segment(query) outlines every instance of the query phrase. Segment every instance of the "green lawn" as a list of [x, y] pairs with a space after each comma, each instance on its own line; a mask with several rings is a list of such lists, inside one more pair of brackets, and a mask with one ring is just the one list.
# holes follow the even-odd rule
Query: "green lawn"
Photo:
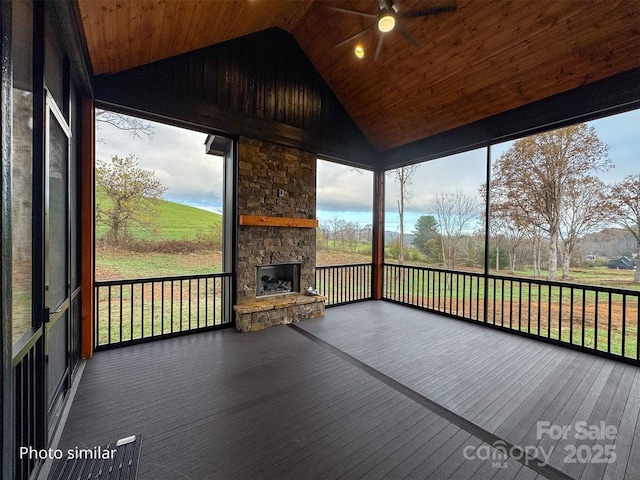
[[[101, 241], [107, 231], [107, 226], [99, 223], [96, 227], [96, 272], [95, 277], [97, 281], [165, 277], [220, 273], [222, 269], [221, 245], [222, 241], [222, 215], [189, 206], [163, 200], [158, 202], [156, 209], [156, 220], [152, 229], [132, 228], [131, 235], [136, 242], [132, 245], [113, 246]], [[114, 342], [131, 340], [207, 326], [218, 325], [222, 320], [222, 302], [223, 284], [221, 279], [211, 279], [204, 281], [168, 282], [130, 286], [112, 288], [110, 294], [107, 287], [101, 287], [96, 301], [98, 322], [98, 345]], [[173, 247], [179, 251], [164, 254], [166, 243], [172, 241], [186, 242]], [[97, 203], [108, 201], [103, 195], [97, 194]]]
[[[157, 217], [153, 231], [137, 227], [130, 229], [134, 240], [160, 244], [167, 241], [177, 241], [198, 242], [198, 248], [194, 249], [185, 248], [184, 252], [164, 253], [162, 247], [155, 251], [146, 244], [148, 251], [135, 251], [126, 246], [111, 246], [101, 241], [107, 231], [107, 225], [99, 222], [96, 226], [97, 245], [96, 250], [96, 280], [107, 280], [212, 273], [221, 271], [222, 216], [212, 212], [173, 202], [162, 200], [157, 205]], [[96, 198], [97, 204], [108, 203], [108, 199], [97, 191]]]
[[[619, 355], [636, 358], [638, 354], [638, 327], [640, 312], [640, 300], [636, 290], [629, 290], [629, 295], [597, 293], [585, 286], [585, 290], [574, 287], [572, 295], [570, 286], [545, 286], [529, 285], [525, 279], [512, 278], [503, 281], [490, 279], [486, 290], [487, 314], [486, 321], [508, 328], [522, 331]], [[470, 275], [442, 274], [427, 274], [417, 270], [403, 271], [389, 267], [386, 271], [385, 297], [449, 314], [484, 322], [485, 286], [484, 279]]]
[[[620, 270], [610, 269], [606, 267], [581, 267], [570, 269], [570, 277], [566, 282], [590, 285], [601, 286], [633, 290], [640, 290], [640, 284], [633, 283], [634, 275], [634, 270]], [[533, 270], [529, 268], [525, 269], [514, 271], [514, 276], [529, 278], [533, 278]], [[546, 279], [548, 271], [543, 270], [539, 279]], [[558, 279], [561, 279], [562, 272], [559, 270], [557, 274]], [[498, 274], [505, 275], [507, 271], [502, 271]], [[490, 273], [497, 273], [493, 271]]]
[[152, 277], [218, 273], [222, 271], [222, 257], [219, 251], [211, 250], [198, 251], [184, 254], [146, 253], [142, 254], [114, 247], [98, 247], [96, 255], [96, 280], [100, 281], [105, 280], [147, 278]]
[[[138, 226], [132, 227], [131, 232], [134, 239], [150, 241], [167, 240], [197, 240], [199, 236], [215, 237], [221, 244], [222, 220], [222, 215], [190, 206], [164, 200], [159, 200], [156, 207], [157, 217], [152, 229], [144, 229]], [[108, 229], [104, 222], [97, 222], [96, 229], [96, 236], [99, 240], [104, 237]], [[98, 191], [96, 195], [96, 202], [98, 206], [108, 204], [109, 200]]]

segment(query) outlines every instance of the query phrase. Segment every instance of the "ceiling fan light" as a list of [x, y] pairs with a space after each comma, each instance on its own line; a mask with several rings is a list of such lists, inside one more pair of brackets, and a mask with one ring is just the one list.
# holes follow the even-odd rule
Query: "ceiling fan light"
[[379, 16], [378, 23], [378, 27], [379, 31], [384, 33], [389, 32], [394, 29], [396, 21], [395, 17], [392, 12], [386, 11]]
[[360, 59], [364, 58], [365, 54], [364, 47], [361, 45], [357, 45], [354, 50], [354, 53], [356, 57]]

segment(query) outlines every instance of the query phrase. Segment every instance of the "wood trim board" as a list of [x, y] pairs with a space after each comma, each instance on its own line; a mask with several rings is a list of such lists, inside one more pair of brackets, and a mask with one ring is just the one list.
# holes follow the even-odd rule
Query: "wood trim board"
[[258, 216], [243, 215], [239, 215], [239, 225], [244, 226], [284, 227], [313, 228], [318, 228], [318, 219], [312, 219], [294, 218], [282, 217]]

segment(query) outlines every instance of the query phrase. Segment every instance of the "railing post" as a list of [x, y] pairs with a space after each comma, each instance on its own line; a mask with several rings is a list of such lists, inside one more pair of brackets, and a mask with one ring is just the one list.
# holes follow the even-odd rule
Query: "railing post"
[[489, 263], [490, 249], [490, 219], [491, 213], [490, 209], [491, 189], [491, 145], [487, 145], [486, 172], [486, 184], [485, 207], [485, 218], [484, 225], [485, 229], [484, 258], [484, 276], [483, 274], [484, 285], [483, 318], [483, 322], [487, 323], [489, 307], [489, 279], [490, 267]]
[[374, 174], [373, 205], [372, 248], [372, 273], [371, 278], [372, 284], [371, 288], [373, 300], [381, 300], [383, 296], [384, 240], [384, 203], [385, 175], [385, 171], [376, 171]]

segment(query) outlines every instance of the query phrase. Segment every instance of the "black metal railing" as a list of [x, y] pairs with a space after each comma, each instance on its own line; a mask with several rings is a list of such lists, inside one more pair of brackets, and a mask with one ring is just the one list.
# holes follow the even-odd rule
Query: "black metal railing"
[[105, 281], [95, 282], [95, 304], [94, 345], [96, 349], [142, 341], [149, 339], [195, 331], [233, 325], [233, 318], [231, 314], [231, 296], [232, 274], [228, 273]]
[[384, 279], [383, 298], [389, 300], [471, 320], [483, 320], [484, 316], [483, 304], [480, 300], [484, 290], [482, 277], [477, 274], [465, 272], [456, 272], [438, 269], [389, 264], [384, 265]]
[[389, 300], [452, 316], [490, 325], [638, 364], [640, 360], [639, 326], [640, 322], [640, 292], [637, 291], [525, 278], [517, 278], [469, 272], [459, 272], [433, 268], [385, 264], [383, 298]]
[[315, 275], [316, 289], [323, 295], [327, 297], [326, 307], [333, 306], [371, 299], [371, 274], [372, 266], [369, 262], [360, 264], [337, 265], [331, 266], [317, 266]]
[[47, 444], [46, 429], [46, 402], [44, 386], [44, 336], [40, 328], [36, 334], [30, 338], [29, 342], [19, 348], [19, 354], [13, 358], [13, 410], [14, 467], [13, 478], [19, 480], [26, 480], [32, 477], [39, 464], [43, 463], [40, 458], [32, 454], [30, 455], [23, 450], [31, 448], [30, 452], [43, 450]]

